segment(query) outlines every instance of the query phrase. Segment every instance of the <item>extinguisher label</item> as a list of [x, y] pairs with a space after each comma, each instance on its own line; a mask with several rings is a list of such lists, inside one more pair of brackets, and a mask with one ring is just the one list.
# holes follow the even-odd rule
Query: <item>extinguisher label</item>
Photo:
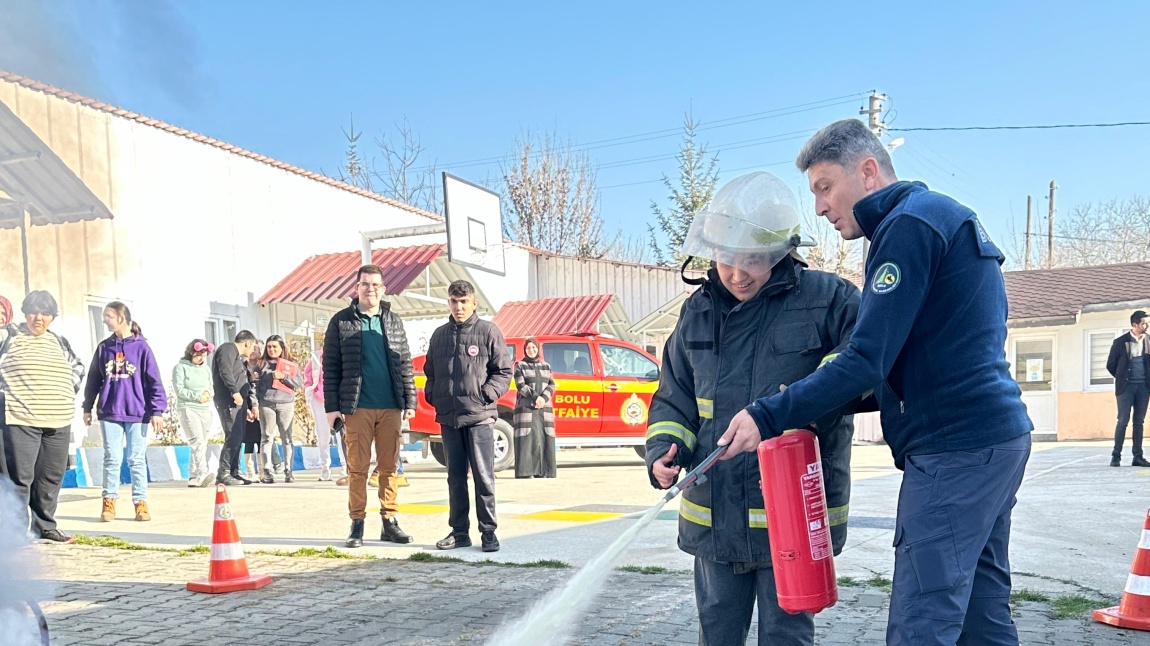
[[807, 465], [807, 474], [800, 476], [801, 487], [808, 529], [812, 560], [821, 560], [832, 556], [830, 530], [828, 525], [825, 498], [822, 482], [821, 464], [816, 462]]

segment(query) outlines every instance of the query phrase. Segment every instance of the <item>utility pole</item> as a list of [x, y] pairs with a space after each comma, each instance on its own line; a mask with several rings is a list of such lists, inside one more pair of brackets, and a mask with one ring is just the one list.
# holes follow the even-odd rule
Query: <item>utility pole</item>
[[1024, 245], [1024, 270], [1030, 270], [1031, 252], [1032, 220], [1032, 196], [1028, 196], [1027, 200], [1026, 223], [1026, 229]]
[[[876, 136], [881, 138], [884, 128], [881, 117], [885, 103], [889, 96], [877, 92], [877, 90], [873, 90], [868, 99], [868, 107], [864, 109], [860, 109], [860, 115], [867, 115], [868, 119], [868, 127]], [[863, 240], [863, 267], [862, 273], [865, 278], [866, 262], [869, 255], [870, 245], [870, 241], [864, 237]]]
[[1049, 227], [1048, 240], [1047, 265], [1050, 269], [1054, 264], [1054, 251], [1055, 245], [1054, 241], [1055, 229], [1054, 221], [1055, 211], [1055, 192], [1058, 187], [1053, 179], [1049, 186], [1048, 223]]

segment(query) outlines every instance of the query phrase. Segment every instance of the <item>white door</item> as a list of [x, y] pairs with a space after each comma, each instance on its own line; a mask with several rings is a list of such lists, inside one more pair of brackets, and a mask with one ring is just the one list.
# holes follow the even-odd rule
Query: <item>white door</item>
[[1011, 360], [1015, 378], [1022, 390], [1022, 399], [1026, 406], [1034, 427], [1034, 433], [1057, 434], [1056, 412], [1057, 408], [1057, 392], [1056, 383], [1057, 371], [1054, 353], [1055, 338], [1051, 336], [1033, 336], [1031, 337], [1016, 337], [1013, 341]]

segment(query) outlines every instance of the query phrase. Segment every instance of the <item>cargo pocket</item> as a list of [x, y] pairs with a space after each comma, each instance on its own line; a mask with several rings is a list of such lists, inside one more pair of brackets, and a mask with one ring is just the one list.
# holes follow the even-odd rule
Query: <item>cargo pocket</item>
[[959, 577], [959, 567], [951, 523], [947, 511], [938, 511], [910, 518], [900, 524], [896, 529], [894, 544], [899, 556], [904, 558], [912, 569], [921, 594], [953, 588]]

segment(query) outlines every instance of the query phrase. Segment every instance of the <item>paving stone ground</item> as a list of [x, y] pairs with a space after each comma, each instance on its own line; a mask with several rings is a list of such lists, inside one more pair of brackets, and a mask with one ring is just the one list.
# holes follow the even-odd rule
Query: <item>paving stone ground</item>
[[[187, 593], [186, 581], [207, 574], [207, 554], [183, 556], [165, 552], [131, 551], [87, 546], [36, 545], [49, 573], [58, 580], [57, 600], [44, 606], [55, 645], [194, 646], [225, 643], [295, 645], [396, 644], [414, 645], [483, 644], [498, 627], [523, 615], [534, 603], [572, 575], [574, 571], [389, 560], [353, 560], [249, 555], [250, 571], [273, 575], [274, 583], [260, 590], [219, 595]], [[579, 619], [569, 643], [587, 646], [652, 645], [685, 645], [698, 643], [691, 577], [682, 573], [652, 575], [615, 571], [587, 614]], [[1056, 620], [1045, 603], [1021, 603], [1014, 608], [1022, 643], [1057, 646], [1150, 644], [1150, 633], [1119, 630], [1088, 621], [1087, 616]], [[840, 603], [817, 616], [818, 644], [882, 644], [888, 595], [878, 587], [840, 587]], [[756, 643], [753, 627], [749, 643]]]

